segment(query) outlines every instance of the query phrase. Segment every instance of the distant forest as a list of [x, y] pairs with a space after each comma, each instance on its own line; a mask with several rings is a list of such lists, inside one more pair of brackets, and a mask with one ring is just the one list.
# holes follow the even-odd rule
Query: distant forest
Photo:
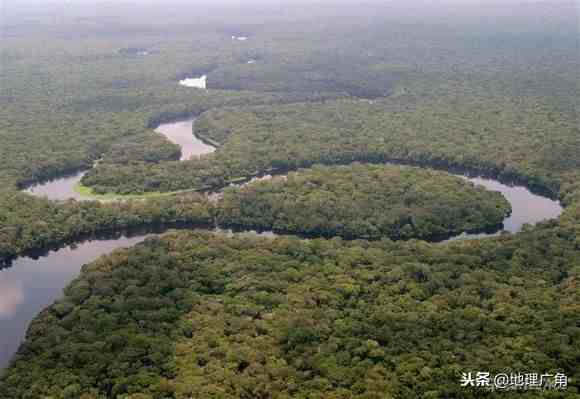
[[[10, 259], [33, 249], [62, 244], [99, 231], [174, 223], [242, 225], [310, 234], [308, 241], [293, 237], [266, 238], [193, 232], [173, 232], [130, 249], [117, 251], [86, 266], [58, 301], [37, 316], [11, 365], [0, 374], [0, 398], [13, 399], [365, 398], [566, 398], [580, 396], [580, 136], [578, 121], [578, 24], [576, 4], [571, 1], [463, 3], [366, 1], [361, 3], [335, 2], [221, 4], [115, 3], [12, 1], [3, 6], [0, 69], [0, 259]], [[447, 171], [461, 171], [490, 176], [507, 183], [519, 183], [562, 202], [566, 209], [559, 219], [525, 227], [519, 234], [439, 245], [420, 238], [498, 223], [510, 208], [500, 196], [458, 183]], [[461, 371], [564, 372], [569, 378], [568, 390], [493, 392], [459, 387]], [[134, 195], [119, 201], [51, 201], [21, 192], [28, 185], [87, 168], [82, 187], [97, 194]], [[159, 124], [188, 116], [198, 116], [193, 133], [218, 145], [214, 154], [179, 162], [179, 148], [154, 131]], [[226, 191], [222, 200], [212, 202], [202, 191], [222, 189], [232, 183], [271, 172], [290, 173], [289, 178]], [[207, 74], [207, 91], [180, 86], [178, 80]], [[406, 164], [413, 177], [385, 171], [384, 162]], [[325, 218], [320, 197], [335, 200], [331, 216]], [[390, 192], [403, 185], [413, 197]], [[352, 202], [345, 194], [363, 190]]]

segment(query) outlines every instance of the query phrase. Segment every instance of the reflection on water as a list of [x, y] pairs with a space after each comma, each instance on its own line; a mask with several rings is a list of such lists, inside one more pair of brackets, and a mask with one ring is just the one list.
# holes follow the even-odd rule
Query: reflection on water
[[216, 148], [203, 142], [193, 134], [193, 124], [195, 120], [194, 117], [186, 120], [170, 123], [162, 124], [155, 130], [166, 137], [171, 141], [181, 147], [181, 160], [185, 160], [194, 155], [202, 155], [214, 152]]
[[563, 211], [561, 204], [557, 201], [531, 193], [526, 187], [520, 186], [508, 186], [492, 179], [478, 178], [470, 178], [469, 180], [475, 184], [484, 186], [488, 190], [501, 192], [506, 199], [512, 204], [512, 213], [504, 222], [504, 230], [510, 232], [515, 233], [521, 230], [524, 224], [534, 224], [559, 217]]
[[13, 277], [2, 279], [0, 274], [0, 322], [5, 319], [8, 319], [14, 316], [19, 305], [21, 305], [24, 301], [24, 295], [22, 283], [21, 281]]
[[[214, 152], [216, 148], [203, 142], [193, 134], [193, 124], [196, 118], [190, 118], [182, 121], [162, 124], [155, 130], [159, 133], [162, 134], [174, 143], [181, 147], [181, 160], [189, 159], [193, 155], [201, 155]], [[86, 173], [86, 171], [79, 171], [79, 172], [55, 179], [46, 181], [32, 186], [23, 191], [39, 197], [45, 197], [51, 200], [63, 200], [74, 199], [79, 201], [92, 199], [90, 197], [84, 196], [76, 191], [75, 187]]]
[[216, 227], [213, 231], [216, 233], [225, 235], [231, 237], [235, 235], [246, 235], [255, 236], [274, 239], [280, 235], [273, 232], [274, 231], [264, 230], [248, 230], [244, 229], [226, 228], [222, 228]]
[[[56, 250], [38, 258], [22, 257], [13, 261], [10, 268], [0, 269], [0, 369], [7, 366], [10, 359], [24, 339], [27, 328], [32, 319], [46, 307], [62, 296], [62, 291], [80, 272], [82, 265], [92, 262], [102, 255], [108, 254], [115, 249], [129, 247], [134, 245], [148, 237], [166, 231], [168, 227], [159, 226], [155, 228], [121, 234], [115, 234], [115, 238], [87, 241]], [[269, 232], [248, 231], [244, 233], [258, 235], [264, 237], [275, 237], [275, 233]], [[214, 228], [213, 232], [230, 235], [234, 234], [234, 230]], [[190, 229], [195, 226], [182, 225], [170, 227]], [[205, 225], [204, 230], [208, 231], [210, 227]]]
[[180, 85], [192, 88], [206, 89], [207, 87], [207, 77], [208, 76], [204, 75], [198, 78], [186, 78], [182, 80], [178, 81]]
[[101, 255], [106, 254], [117, 248], [131, 246], [143, 240], [146, 235], [131, 238], [123, 237], [109, 240], [91, 241], [68, 247], [50, 253], [46, 256], [35, 259], [24, 257], [16, 259], [10, 268], [0, 270], [0, 368], [5, 367], [18, 346], [22, 342], [29, 322], [42, 310], [62, 295], [62, 290], [71, 280], [77, 276], [82, 265], [91, 262]]
[[140, 56], [144, 56], [149, 55], [149, 51], [147, 49], [143, 48], [123, 48], [117, 50], [118, 53], [123, 55], [136, 56], [134, 55]]
[[[516, 233], [520, 231], [525, 224], [533, 225], [543, 221], [557, 218], [562, 214], [563, 208], [559, 202], [533, 193], [525, 187], [521, 186], [511, 186], [504, 184], [492, 179], [478, 177], [474, 178], [469, 178], [459, 175], [458, 176], [466, 179], [477, 185], [484, 186], [487, 190], [500, 192], [508, 201], [511, 205], [512, 209], [512, 214], [503, 221], [503, 230], [512, 233]], [[464, 233], [458, 236], [452, 238], [448, 241], [463, 239], [475, 239], [498, 235], [500, 232], [489, 234], [470, 234]]]
[[52, 200], [67, 200], [69, 199], [84, 200], [88, 199], [77, 192], [76, 193], [75, 186], [80, 182], [86, 171], [81, 171], [70, 175], [41, 183], [30, 187], [24, 190], [26, 192], [39, 197], [46, 197]]

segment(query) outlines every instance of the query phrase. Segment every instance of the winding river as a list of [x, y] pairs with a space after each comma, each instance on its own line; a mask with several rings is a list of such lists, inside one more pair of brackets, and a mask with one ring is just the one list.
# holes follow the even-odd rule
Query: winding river
[[[82, 266], [115, 249], [134, 245], [153, 233], [161, 233], [150, 229], [131, 234], [118, 233], [112, 237], [107, 237], [83, 242], [44, 254], [39, 257], [19, 257], [12, 263], [12, 267], [0, 270], [0, 332], [0, 369], [6, 366], [22, 341], [29, 323], [40, 311], [61, 296], [62, 290], [79, 272]], [[491, 179], [457, 175], [490, 190], [501, 192], [512, 205], [513, 213], [503, 221], [504, 230], [513, 233], [520, 231], [524, 224], [535, 224], [541, 221], [558, 217], [564, 211], [558, 202], [535, 194], [523, 186], [510, 186]], [[204, 143], [193, 135], [194, 118], [188, 119], [160, 125], [156, 131], [182, 147], [182, 159], [213, 152], [215, 148]], [[33, 195], [47, 197], [54, 200], [65, 200], [71, 198], [81, 200], [86, 198], [75, 191], [75, 186], [80, 180], [85, 172], [80, 172], [28, 188], [27, 192]], [[479, 238], [496, 234], [461, 234], [451, 240]], [[273, 237], [273, 232], [256, 233]], [[230, 230], [215, 229], [222, 233], [231, 233]]]
[[[181, 146], [181, 160], [189, 159], [191, 156], [207, 154], [215, 151], [215, 147], [206, 144], [193, 134], [193, 124], [196, 118], [189, 118], [162, 124], [156, 129], [156, 132], [165, 136], [172, 142]], [[87, 200], [92, 199], [79, 193], [75, 188], [80, 182], [86, 171], [80, 171], [75, 173], [34, 185], [24, 190], [29, 193], [36, 196], [43, 197], [53, 200], [65, 200], [69, 199], [82, 200]]]
[[[524, 224], [529, 224], [533, 225], [545, 220], [553, 219], [559, 217], [563, 209], [559, 202], [543, 196], [533, 193], [527, 188], [523, 186], [514, 186], [505, 184], [491, 178], [473, 177], [452, 173], [454, 176], [458, 176], [492, 191], [498, 191], [509, 201], [512, 207], [512, 214], [503, 221], [503, 230], [512, 233], [520, 232]], [[204, 142], [193, 134], [194, 117], [162, 124], [155, 131], [163, 135], [171, 141], [181, 147], [182, 153], [181, 160], [186, 160], [193, 156], [198, 156], [214, 152], [216, 148]], [[84, 200], [91, 199], [75, 191], [75, 186], [86, 172], [83, 171], [29, 187], [25, 191], [31, 194], [53, 200], [65, 200], [69, 199]], [[479, 238], [497, 234], [462, 234], [452, 239], [471, 238]], [[253, 178], [248, 182], [270, 178], [270, 174], [259, 178]], [[216, 192], [210, 195], [216, 196]]]
[[163, 135], [171, 141], [181, 147], [181, 156], [180, 160], [186, 160], [192, 157], [206, 154], [214, 152], [216, 148], [203, 142], [194, 135], [193, 134], [193, 125], [195, 121], [195, 117], [161, 125], [155, 130], [159, 133]]

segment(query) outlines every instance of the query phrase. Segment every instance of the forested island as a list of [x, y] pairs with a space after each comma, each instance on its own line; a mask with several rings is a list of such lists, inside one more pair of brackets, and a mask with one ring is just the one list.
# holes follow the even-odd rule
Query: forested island
[[474, 187], [471, 183], [444, 173], [403, 166], [386, 166], [354, 164], [352, 166], [334, 167], [316, 166], [312, 169], [291, 173], [287, 176], [227, 190], [219, 204], [219, 224], [315, 236], [374, 239], [387, 238], [395, 240], [413, 238], [431, 240], [447, 238], [462, 232], [481, 231], [498, 228], [510, 210], [510, 205], [500, 193], [487, 191], [482, 187]]
[[[49, 2], [21, 0], [3, 6], [0, 81], [0, 239], [0, 281], [13, 258], [126, 228], [183, 225], [190, 231], [171, 232], [89, 262], [56, 302], [44, 304], [7, 368], [0, 370], [1, 399], [262, 399], [573, 398], [580, 395], [580, 132], [578, 125], [578, 25], [576, 4], [570, 1], [408, 2], [365, 1], [361, 3], [296, 1], [296, 5], [248, 1], [241, 8], [216, 1], [200, 7], [182, 2], [105, 3], [95, 8], [84, 2]], [[561, 216], [523, 227], [518, 233], [441, 243], [430, 242], [436, 235], [494, 226], [510, 211], [504, 198], [452, 176], [448, 172], [524, 186], [563, 205]], [[495, 391], [460, 385], [463, 372], [565, 373], [566, 389]], [[181, 149], [155, 130], [161, 124], [196, 116], [193, 134], [218, 148], [211, 154], [180, 161]], [[31, 185], [82, 171], [86, 172], [78, 189], [104, 196], [92, 201], [51, 201], [22, 191]], [[298, 235], [267, 238], [214, 230], [217, 224], [281, 230]], [[287, 176], [238, 188], [228, 186], [270, 174]], [[205, 90], [178, 84], [182, 79], [207, 76]], [[12, 299], [0, 290], [0, 309]], [[0, 345], [5, 322], [5, 313], [0, 313]]]

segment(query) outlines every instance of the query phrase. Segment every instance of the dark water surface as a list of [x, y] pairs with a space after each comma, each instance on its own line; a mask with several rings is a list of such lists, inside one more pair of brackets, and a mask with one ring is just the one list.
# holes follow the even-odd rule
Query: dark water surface
[[46, 307], [62, 296], [62, 291], [79, 273], [81, 266], [90, 262], [118, 248], [130, 247], [146, 238], [147, 234], [131, 237], [123, 236], [106, 240], [100, 240], [88, 241], [51, 252], [47, 255], [35, 259], [28, 257], [22, 257], [15, 260], [10, 268], [0, 270], [0, 368], [5, 367], [23, 339], [30, 321]]

